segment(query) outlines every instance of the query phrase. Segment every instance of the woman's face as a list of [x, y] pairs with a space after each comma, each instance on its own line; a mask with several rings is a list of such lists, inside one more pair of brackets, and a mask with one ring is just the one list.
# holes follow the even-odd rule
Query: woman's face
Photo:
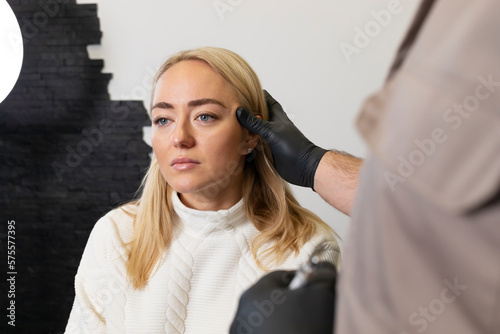
[[238, 123], [235, 112], [240, 105], [231, 86], [218, 74], [202, 61], [189, 60], [179, 62], [171, 67], [160, 77], [154, 92], [152, 114], [153, 127], [152, 134], [152, 145], [163, 176], [170, 185], [179, 193], [184, 204], [195, 209], [208, 210], [228, 209], [242, 197], [242, 187], [244, 160], [248, 148], [254, 148], [258, 137], [250, 133]]

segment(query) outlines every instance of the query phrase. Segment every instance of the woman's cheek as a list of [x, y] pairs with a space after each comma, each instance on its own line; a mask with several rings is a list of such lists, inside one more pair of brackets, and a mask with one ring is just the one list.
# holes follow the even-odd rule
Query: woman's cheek
[[166, 137], [165, 131], [157, 130], [153, 130], [151, 140], [152, 145], [153, 149], [158, 148], [158, 149], [168, 144], [167, 140], [169, 139], [167, 135]]

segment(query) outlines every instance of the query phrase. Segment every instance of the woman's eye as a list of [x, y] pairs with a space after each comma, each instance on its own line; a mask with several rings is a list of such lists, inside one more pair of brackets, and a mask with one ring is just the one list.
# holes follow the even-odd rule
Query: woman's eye
[[208, 122], [214, 120], [215, 118], [214, 116], [206, 114], [203, 114], [198, 116], [198, 119], [203, 122]]
[[154, 123], [157, 125], [163, 126], [168, 124], [170, 121], [166, 118], [160, 118], [156, 119]]

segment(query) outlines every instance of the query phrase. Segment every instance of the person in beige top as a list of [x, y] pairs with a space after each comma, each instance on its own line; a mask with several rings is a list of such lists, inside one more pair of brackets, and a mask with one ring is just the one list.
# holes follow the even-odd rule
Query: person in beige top
[[[352, 222], [345, 244], [343, 265], [339, 274], [335, 319], [335, 333], [405, 334], [424, 333], [500, 333], [500, 39], [500, 2], [493, 0], [468, 1], [464, 0], [425, 0], [401, 48], [385, 85], [365, 102], [357, 121], [357, 126], [370, 151], [364, 162], [343, 152], [310, 150], [313, 146], [286, 117], [278, 103], [268, 96], [268, 100], [275, 114], [274, 122], [260, 122], [242, 111], [238, 114], [240, 122], [270, 142], [278, 171], [283, 175], [305, 175], [309, 177], [288, 181], [312, 188], [333, 206], [352, 217]], [[279, 323], [284, 329], [301, 317], [301, 309], [309, 305], [287, 305], [288, 316], [272, 317], [252, 333], [268, 333], [266, 326]], [[270, 284], [264, 277], [240, 301], [239, 316], [251, 300], [258, 300], [266, 289], [287, 288]], [[307, 333], [292, 329], [286, 333]]]

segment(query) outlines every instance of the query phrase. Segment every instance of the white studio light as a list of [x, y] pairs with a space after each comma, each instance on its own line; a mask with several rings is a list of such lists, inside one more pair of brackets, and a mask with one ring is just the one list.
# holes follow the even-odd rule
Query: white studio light
[[22, 65], [23, 57], [23, 41], [20, 27], [12, 9], [6, 0], [0, 0], [0, 102], [2, 102], [8, 95], [14, 86], [19, 76]]

